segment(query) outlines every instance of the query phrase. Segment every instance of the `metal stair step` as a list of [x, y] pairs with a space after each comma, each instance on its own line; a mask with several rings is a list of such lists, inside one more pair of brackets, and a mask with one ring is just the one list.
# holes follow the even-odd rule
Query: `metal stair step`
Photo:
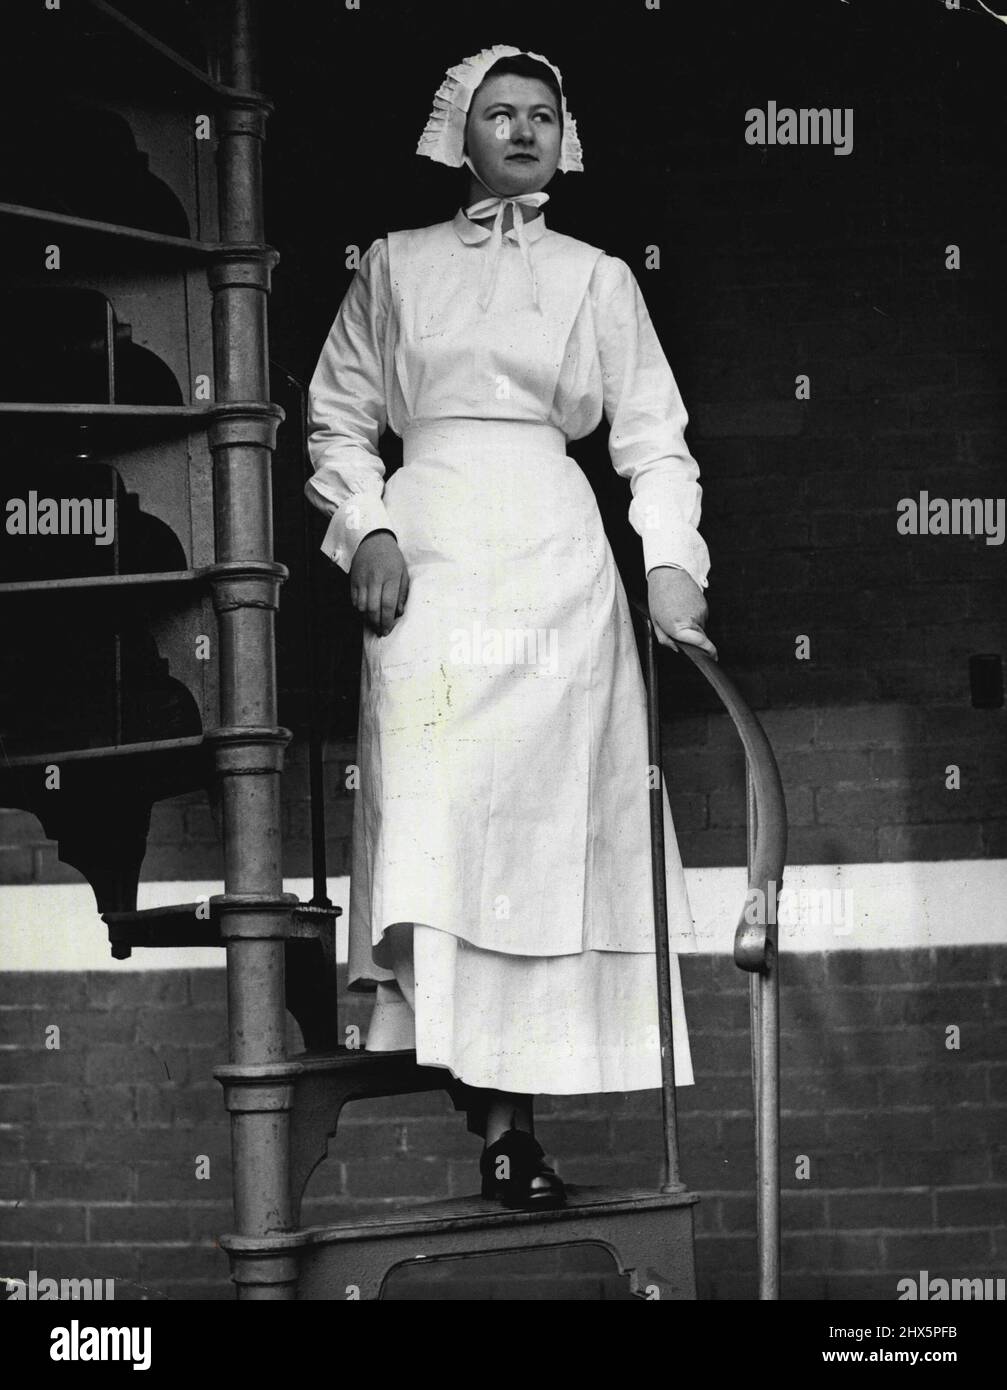
[[[144, 909], [105, 912], [102, 916], [109, 929], [109, 941], [114, 946], [161, 948], [188, 947], [219, 947], [224, 944], [220, 931], [221, 915], [218, 904], [204, 900]], [[293, 907], [289, 940], [314, 939], [333, 929], [342, 909], [336, 906], [324, 907], [300, 902]]]
[[430, 1234], [432, 1229], [460, 1231], [488, 1228], [494, 1230], [542, 1223], [560, 1225], [578, 1222], [586, 1215], [592, 1219], [603, 1219], [609, 1216], [692, 1207], [700, 1201], [698, 1194], [687, 1191], [662, 1193], [649, 1189], [623, 1189], [607, 1187], [566, 1185], [566, 1206], [548, 1211], [511, 1210], [476, 1194], [414, 1205], [391, 1212], [381, 1212], [327, 1225], [304, 1227], [298, 1234], [298, 1243], [304, 1245], [338, 1244], [397, 1237], [421, 1237]]

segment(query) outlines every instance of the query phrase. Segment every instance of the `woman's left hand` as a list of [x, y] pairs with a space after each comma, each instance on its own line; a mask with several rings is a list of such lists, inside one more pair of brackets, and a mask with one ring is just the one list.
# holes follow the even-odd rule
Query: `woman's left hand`
[[666, 566], [660, 566], [650, 571], [648, 578], [649, 612], [654, 625], [658, 642], [677, 650], [677, 641], [698, 646], [714, 659], [719, 660], [717, 650], [703, 629], [708, 617], [708, 607], [701, 589], [685, 570]]

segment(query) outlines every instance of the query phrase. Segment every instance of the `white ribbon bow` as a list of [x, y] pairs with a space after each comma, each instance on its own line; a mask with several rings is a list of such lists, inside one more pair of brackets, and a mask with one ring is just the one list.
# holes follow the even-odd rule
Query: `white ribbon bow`
[[503, 242], [502, 221], [506, 206], [511, 205], [517, 243], [531, 281], [533, 301], [536, 309], [540, 309], [538, 286], [530, 255], [528, 243], [523, 230], [524, 218], [517, 205], [539, 208], [548, 200], [549, 194], [542, 191], [523, 195], [491, 197], [475, 203], [465, 209], [466, 216], [472, 221], [495, 215], [489, 243], [481, 275], [478, 296], [479, 307], [484, 310], [489, 306], [495, 288]]

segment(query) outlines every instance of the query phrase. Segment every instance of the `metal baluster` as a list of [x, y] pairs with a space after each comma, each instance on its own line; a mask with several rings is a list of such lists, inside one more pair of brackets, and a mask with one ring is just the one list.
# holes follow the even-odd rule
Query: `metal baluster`
[[655, 784], [650, 787], [650, 819], [655, 920], [659, 1030], [661, 1053], [662, 1090], [663, 1152], [661, 1191], [666, 1192], [683, 1191], [678, 1144], [672, 1009], [670, 948], [668, 934], [667, 895], [663, 802], [663, 768], [661, 750], [659, 682], [653, 624], [647, 619], [645, 677], [647, 701], [649, 765]]
[[769, 913], [766, 968], [753, 977], [752, 986], [759, 998], [759, 1032], [753, 1035], [753, 1047], [758, 1053], [760, 1082], [755, 1098], [757, 1110], [757, 1149], [759, 1214], [758, 1229], [759, 1300], [778, 1300], [780, 1296], [780, 1161], [779, 1116], [779, 986], [776, 912], [774, 896], [774, 910]]

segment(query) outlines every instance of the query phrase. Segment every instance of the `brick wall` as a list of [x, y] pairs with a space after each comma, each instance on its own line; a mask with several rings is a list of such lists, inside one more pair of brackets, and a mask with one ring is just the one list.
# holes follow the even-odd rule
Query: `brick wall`
[[[890, 703], [758, 710], [780, 766], [789, 812], [789, 862], [796, 864], [866, 863], [1003, 857], [1007, 851], [1007, 743], [1002, 710], [974, 710], [961, 700], [930, 704]], [[729, 717], [711, 711], [670, 717], [663, 724], [664, 767], [681, 851], [686, 867], [745, 863], [744, 755]], [[216, 879], [224, 873], [217, 821], [205, 793], [192, 793], [154, 806], [144, 880]], [[0, 809], [0, 881], [8, 883], [81, 883], [78, 871], [59, 862], [37, 819], [26, 812]], [[325, 751], [327, 869], [334, 877], [348, 873], [353, 792], [346, 790], [346, 768], [356, 760], [353, 740], [331, 740]], [[310, 808], [305, 744], [289, 748], [283, 782], [284, 872], [290, 878], [310, 876]], [[948, 790], [945, 769], [953, 763], [961, 769], [961, 790]], [[680, 666], [665, 656], [665, 680], [671, 685]]]
[[[989, 1277], [1007, 1272], [1007, 1139], [1004, 1095], [1007, 950], [975, 948], [797, 956], [784, 962], [782, 1010], [782, 1152], [785, 1298], [895, 1298], [897, 1279], [920, 1272]], [[226, 1057], [223, 971], [200, 971], [0, 976], [0, 1144], [0, 1176], [9, 1206], [2, 1211], [0, 1273], [113, 1278], [172, 1297], [231, 1297], [225, 1258], [212, 1241], [231, 1226], [228, 1126], [212, 1067]], [[745, 979], [722, 957], [682, 959], [697, 1082], [679, 1092], [684, 1176], [702, 1196], [697, 1218], [700, 1297], [751, 1298], [755, 1290], [753, 1144]], [[310, 1180], [304, 1218], [312, 1224], [383, 1206], [474, 1192], [479, 1145], [444, 1096], [392, 1097], [350, 1106], [329, 1158]], [[582, 1183], [652, 1183], [658, 1178], [659, 1098], [648, 1093], [540, 1099], [539, 1135], [567, 1180]], [[466, 1293], [450, 1266], [436, 1275], [442, 1296], [527, 1296], [531, 1287], [552, 1298], [576, 1284], [596, 1298], [627, 1296], [597, 1255], [561, 1266], [550, 1256], [515, 1283], [500, 1268], [465, 1272]], [[945, 1027], [954, 1022], [962, 1028], [961, 1050], [945, 1050]], [[365, 1023], [366, 1004], [350, 996], [345, 1021]], [[60, 1026], [60, 1050], [44, 1048], [44, 1027]], [[209, 1178], [194, 1176], [198, 1155], [209, 1157]], [[405, 1278], [396, 1296], [417, 1296], [413, 1278]], [[809, 1160], [807, 1179], [796, 1176], [801, 1155]]]

